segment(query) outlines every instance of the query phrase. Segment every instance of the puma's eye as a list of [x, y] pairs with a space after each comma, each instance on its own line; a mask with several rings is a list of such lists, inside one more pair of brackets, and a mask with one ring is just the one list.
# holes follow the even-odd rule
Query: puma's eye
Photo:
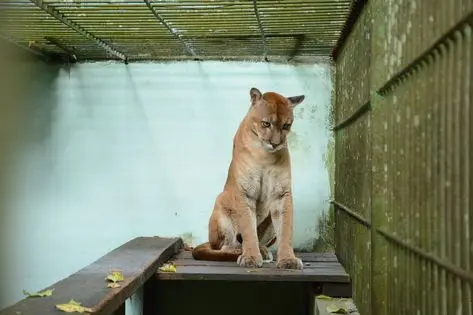
[[285, 130], [289, 130], [291, 126], [291, 124], [286, 124], [288, 123], [284, 124], [282, 128]]
[[261, 124], [263, 128], [269, 128], [270, 127], [270, 123], [266, 121], [262, 121]]

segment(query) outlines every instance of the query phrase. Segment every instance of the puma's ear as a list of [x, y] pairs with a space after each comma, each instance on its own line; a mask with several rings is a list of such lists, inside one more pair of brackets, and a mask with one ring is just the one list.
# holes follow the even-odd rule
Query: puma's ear
[[252, 105], [253, 105], [262, 98], [262, 94], [258, 89], [253, 87], [253, 88], [250, 89], [250, 93], [251, 101]]
[[293, 108], [295, 107], [304, 101], [305, 97], [304, 95], [298, 95], [300, 96], [296, 96], [288, 97], [288, 99], [291, 103]]

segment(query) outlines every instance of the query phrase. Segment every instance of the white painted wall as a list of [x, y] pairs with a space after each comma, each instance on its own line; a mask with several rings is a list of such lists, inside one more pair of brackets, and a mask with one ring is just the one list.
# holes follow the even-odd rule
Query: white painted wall
[[11, 215], [6, 218], [11, 240], [7, 258], [10, 272], [5, 282], [11, 284], [3, 303], [9, 304], [21, 298], [21, 289], [38, 290], [78, 270], [114, 248], [136, 236], [158, 235], [162, 236], [191, 235], [194, 245], [206, 240], [208, 219], [216, 197], [222, 190], [231, 156], [232, 138], [249, 105], [249, 89], [254, 86], [263, 91], [276, 91], [288, 96], [306, 94], [306, 101], [296, 109], [296, 118], [290, 140], [290, 148], [292, 155], [295, 216], [294, 241], [297, 248], [310, 248], [317, 236], [316, 225], [318, 214], [328, 209], [329, 179], [324, 160], [329, 137], [328, 124], [331, 86], [329, 65], [309, 65], [299, 66], [247, 63], [193, 62], [189, 63], [141, 64], [91, 63], [78, 65], [69, 72], [61, 70], [57, 76], [44, 66], [37, 74], [35, 85], [30, 92], [35, 96], [28, 107], [30, 138], [18, 160]]

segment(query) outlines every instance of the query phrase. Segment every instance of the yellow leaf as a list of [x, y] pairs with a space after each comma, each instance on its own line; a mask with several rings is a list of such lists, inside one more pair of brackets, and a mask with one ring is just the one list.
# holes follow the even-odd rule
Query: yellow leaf
[[64, 304], [60, 304], [56, 305], [56, 308], [62, 311], [70, 313], [75, 312], [82, 313], [86, 312], [91, 313], [93, 309], [81, 306], [81, 303], [79, 303], [71, 299], [68, 303]]
[[348, 312], [345, 308], [336, 306], [335, 305], [331, 305], [327, 307], [327, 311], [330, 313], [344, 314], [348, 314]]
[[159, 271], [166, 272], [176, 272], [176, 266], [173, 264], [164, 264], [163, 266], [159, 267]]
[[54, 290], [55, 289], [48, 289], [40, 292], [34, 293], [27, 292], [26, 290], [23, 290], [23, 294], [28, 297], [48, 297], [52, 295]]
[[119, 286], [121, 285], [116, 282], [112, 282], [108, 284], [108, 287], [111, 288], [116, 288], [121, 287]]
[[111, 274], [106, 277], [106, 280], [110, 281], [114, 283], [122, 281], [124, 281], [124, 278], [120, 271], [113, 271]]
[[333, 299], [332, 298], [332, 297], [325, 295], [319, 295], [315, 297], [318, 299], [329, 300]]

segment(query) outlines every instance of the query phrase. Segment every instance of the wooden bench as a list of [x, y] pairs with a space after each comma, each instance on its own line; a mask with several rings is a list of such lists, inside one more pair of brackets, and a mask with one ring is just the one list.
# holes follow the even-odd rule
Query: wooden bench
[[[138, 237], [117, 248], [76, 273], [44, 289], [54, 288], [53, 296], [41, 298], [26, 298], [14, 305], [0, 311], [0, 315], [47, 315], [68, 314], [56, 309], [55, 305], [66, 303], [72, 298], [86, 307], [92, 308], [94, 314], [103, 315], [117, 314], [124, 315], [125, 311], [124, 302], [154, 274], [159, 266], [175, 254], [183, 245], [181, 239], [177, 238]], [[120, 270], [124, 277], [124, 281], [120, 283], [121, 287], [113, 289], [108, 288], [105, 279], [113, 270]]]

